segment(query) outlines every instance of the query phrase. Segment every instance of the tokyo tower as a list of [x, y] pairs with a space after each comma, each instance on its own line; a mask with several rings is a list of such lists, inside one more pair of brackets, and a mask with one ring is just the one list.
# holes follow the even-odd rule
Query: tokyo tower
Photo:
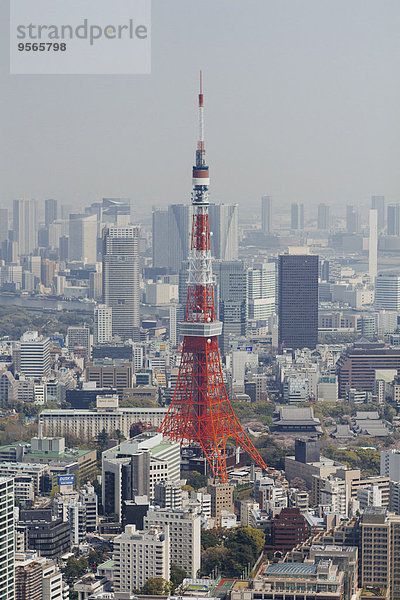
[[223, 482], [227, 482], [226, 446], [229, 438], [246, 452], [263, 470], [268, 468], [243, 429], [232, 408], [224, 384], [218, 347], [218, 337], [222, 331], [222, 323], [216, 320], [214, 300], [208, 208], [209, 168], [206, 163], [204, 136], [204, 101], [202, 89], [202, 75], [200, 71], [199, 116], [199, 138], [196, 154], [196, 162], [193, 168], [193, 181], [192, 204], [193, 210], [189, 265], [187, 299], [185, 321], [181, 326], [183, 344], [178, 378], [173, 398], [159, 431], [165, 436], [182, 444], [199, 446], [207, 460], [213, 476]]

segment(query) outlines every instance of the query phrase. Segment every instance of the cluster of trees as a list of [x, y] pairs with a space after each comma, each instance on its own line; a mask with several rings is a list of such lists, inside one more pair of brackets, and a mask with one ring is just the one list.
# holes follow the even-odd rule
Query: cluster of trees
[[97, 566], [108, 559], [111, 548], [106, 544], [97, 550], [90, 550], [88, 555], [85, 557], [81, 557], [71, 556], [68, 560], [62, 571], [66, 580], [69, 584], [76, 582], [76, 580], [83, 576], [88, 570], [95, 571]]
[[78, 313], [70, 311], [60, 311], [53, 314], [49, 322], [48, 312], [39, 313], [32, 311], [14, 305], [12, 306], [0, 306], [0, 337], [8, 336], [11, 339], [18, 339], [25, 331], [42, 327], [43, 334], [50, 335], [59, 332], [65, 335], [69, 325], [79, 325], [92, 321], [88, 315], [83, 316]]
[[201, 575], [206, 576], [214, 571], [226, 577], [238, 577], [248, 566], [253, 567], [261, 552], [264, 546], [265, 540], [265, 536], [263, 532], [250, 527], [241, 527], [230, 530], [220, 529], [206, 530], [202, 531], [202, 560]]
[[87, 572], [89, 563], [85, 557], [75, 558], [77, 557], [70, 557], [62, 570], [66, 582], [70, 585], [73, 583]]
[[197, 490], [207, 486], [208, 480], [207, 476], [201, 474], [197, 471], [188, 471], [185, 475], [186, 480], [186, 484], [190, 489]]
[[339, 449], [332, 446], [329, 446], [324, 449], [324, 455], [332, 459], [345, 464], [352, 469], [360, 469], [364, 476], [368, 476], [379, 475], [380, 471], [380, 451], [373, 448], [352, 447], [347, 449]]
[[325, 418], [332, 418], [335, 422], [339, 423], [343, 422], [343, 417], [346, 415], [354, 415], [359, 408], [354, 403], [340, 402], [319, 402], [321, 403], [312, 404], [314, 411], [314, 415], [318, 418], [323, 422]]
[[275, 408], [275, 404], [271, 402], [262, 401], [250, 403], [237, 402], [233, 401], [232, 404], [233, 410], [240, 421], [249, 421], [254, 420], [259, 421], [266, 425], [272, 425], [272, 418]]
[[348, 417], [355, 415], [357, 411], [361, 410], [374, 411], [378, 411], [381, 418], [385, 419], [391, 422], [396, 414], [396, 410], [387, 401], [384, 406], [379, 405], [375, 403], [370, 403], [361, 406], [358, 404], [347, 402], [324, 402], [313, 404], [314, 414], [323, 421], [327, 418], [330, 418], [339, 423], [343, 423], [348, 421]]
[[34, 424], [24, 425], [24, 415], [20, 415], [20, 418], [10, 417], [2, 418], [0, 421], [0, 445], [4, 445], [13, 443], [17, 441], [29, 441], [37, 432], [37, 425]]
[[132, 399], [122, 399], [120, 403], [120, 407], [137, 408], [135, 407], [142, 408], [155, 408], [159, 407], [158, 402], [148, 398], [134, 398], [136, 399], [130, 398]]
[[170, 572], [170, 582], [162, 578], [149, 578], [138, 593], [145, 595], [158, 596], [171, 594], [176, 588], [180, 586], [187, 575], [185, 571], [176, 565], [171, 565]]
[[278, 444], [272, 436], [268, 435], [262, 435], [254, 440], [254, 444], [261, 456], [268, 466], [280, 470], [284, 469], [285, 456], [294, 452], [292, 447], [288, 449]]

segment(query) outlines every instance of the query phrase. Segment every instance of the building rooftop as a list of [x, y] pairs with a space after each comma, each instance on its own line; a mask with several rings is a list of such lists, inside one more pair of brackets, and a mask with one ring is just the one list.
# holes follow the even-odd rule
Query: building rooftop
[[70, 460], [75, 460], [93, 451], [93, 449], [86, 449], [78, 448], [66, 449], [63, 453], [53, 452], [31, 452], [31, 444], [24, 442], [14, 442], [16, 443], [0, 446], [0, 453], [9, 451], [18, 446], [23, 446], [26, 448], [26, 452], [23, 457], [30, 458], [28, 457], [37, 458], [47, 459]]
[[114, 567], [114, 559], [109, 559], [103, 563], [99, 565], [98, 565], [97, 569], [113, 569]]
[[301, 576], [317, 575], [317, 566], [312, 563], [278, 563], [267, 567], [264, 572], [265, 576], [271, 575], [294, 576], [296, 577]]

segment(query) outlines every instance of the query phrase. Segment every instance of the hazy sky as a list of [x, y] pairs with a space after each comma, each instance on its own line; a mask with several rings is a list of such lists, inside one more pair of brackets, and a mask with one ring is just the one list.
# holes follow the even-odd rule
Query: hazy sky
[[199, 68], [203, 68], [206, 99], [206, 147], [211, 170], [212, 200], [257, 205], [262, 194], [270, 194], [278, 204], [299, 201], [307, 203], [365, 203], [372, 194], [384, 194], [389, 202], [400, 200], [400, 0], [153, 0], [152, 39], [152, 74], [133, 76], [9, 76], [8, 0], [0, 0], [1, 54], [0, 79], [0, 169], [0, 200], [2, 204], [24, 195], [40, 199], [52, 197], [78, 205], [89, 203], [103, 196], [129, 196], [140, 206], [189, 201], [197, 127], [196, 101]]

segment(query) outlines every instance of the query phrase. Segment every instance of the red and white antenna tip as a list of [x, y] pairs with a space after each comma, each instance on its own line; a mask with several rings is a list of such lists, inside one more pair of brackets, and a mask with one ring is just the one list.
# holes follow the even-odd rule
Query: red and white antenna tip
[[202, 79], [202, 72], [200, 69], [200, 85], [199, 102], [199, 107], [203, 107], [203, 96]]

